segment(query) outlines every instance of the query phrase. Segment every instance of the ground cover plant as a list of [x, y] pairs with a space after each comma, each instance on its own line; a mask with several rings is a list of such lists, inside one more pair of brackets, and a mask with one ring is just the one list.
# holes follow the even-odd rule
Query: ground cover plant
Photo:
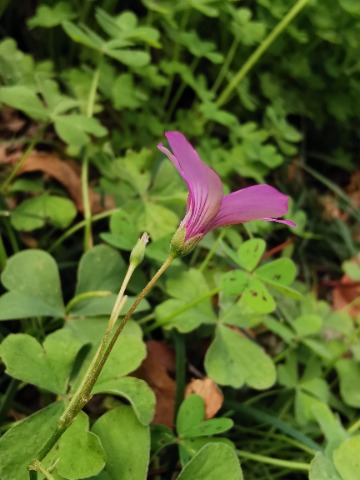
[[262, 0], [240, 2], [232, 0], [52, 1], [1, 2], [0, 81], [0, 268], [1, 272], [0, 311], [0, 479], [101, 480], [180, 479], [360, 480], [360, 260], [359, 255], [360, 183], [357, 165], [359, 97], [360, 6], [356, 0]]

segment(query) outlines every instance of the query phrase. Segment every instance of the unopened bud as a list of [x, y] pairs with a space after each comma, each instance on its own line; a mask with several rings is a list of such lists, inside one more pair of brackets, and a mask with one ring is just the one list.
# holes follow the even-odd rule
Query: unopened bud
[[144, 232], [137, 242], [130, 255], [130, 264], [134, 265], [136, 267], [141, 263], [144, 257], [146, 245], [147, 245], [150, 239], [150, 236], [145, 232]]

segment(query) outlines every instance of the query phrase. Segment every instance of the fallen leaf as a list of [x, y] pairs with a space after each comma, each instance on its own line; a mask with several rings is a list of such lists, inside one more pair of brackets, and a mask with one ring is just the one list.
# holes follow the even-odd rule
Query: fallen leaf
[[207, 377], [203, 379], [192, 379], [185, 389], [185, 397], [186, 397], [192, 394], [196, 394], [202, 397], [205, 403], [206, 420], [207, 419], [213, 418], [220, 409], [223, 403], [224, 399], [223, 393], [216, 383], [215, 383], [211, 378]]
[[175, 360], [173, 351], [166, 343], [157, 341], [149, 341], [147, 344], [147, 356], [138, 370], [133, 375], [146, 381], [155, 393], [156, 399], [156, 404], [155, 415], [153, 421], [154, 424], [162, 424], [172, 428], [174, 424], [174, 416], [175, 394], [176, 384], [174, 380], [170, 377], [169, 373], [174, 371], [175, 365]]
[[25, 127], [26, 121], [20, 117], [18, 110], [8, 107], [3, 107], [0, 112], [0, 123], [1, 127], [0, 128], [1, 132], [10, 133], [12, 134], [17, 133]]
[[[25, 161], [19, 172], [19, 175], [30, 172], [40, 171], [48, 175], [56, 180], [64, 186], [77, 207], [78, 211], [83, 212], [83, 202], [82, 198], [80, 174], [67, 162], [56, 155], [52, 153], [33, 151]], [[90, 190], [90, 198], [92, 201], [93, 192]]]
[[346, 308], [346, 311], [351, 317], [356, 318], [360, 313], [360, 282], [355, 281], [347, 275], [344, 275], [340, 280], [338, 284], [333, 291], [333, 306], [334, 310], [341, 310]]

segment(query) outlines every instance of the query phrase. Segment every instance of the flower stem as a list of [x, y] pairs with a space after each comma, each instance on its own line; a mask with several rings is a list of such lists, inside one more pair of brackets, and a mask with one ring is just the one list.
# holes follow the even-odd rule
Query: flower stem
[[237, 454], [240, 458], [244, 458], [256, 461], [260, 463], [264, 463], [281, 467], [287, 468], [291, 470], [309, 471], [309, 464], [301, 462], [296, 462], [262, 455], [256, 454], [241, 450], [236, 450]]
[[308, 0], [298, 0], [296, 3], [261, 43], [255, 51], [250, 56], [220, 95], [215, 104], [219, 107], [223, 106], [229, 99], [233, 91], [240, 82], [257, 62], [276, 39], [285, 29], [289, 24], [300, 12], [304, 8], [308, 2]]
[[201, 264], [198, 271], [202, 272], [205, 270], [208, 264], [215, 253], [220, 243], [224, 237], [226, 232], [224, 228], [215, 241], [212, 247], [207, 254], [205, 258]]
[[[55, 250], [68, 238], [76, 232], [81, 229], [85, 226], [85, 220], [83, 220], [78, 223], [69, 229], [60, 237], [56, 240], [48, 250], [49, 252], [50, 253]], [[113, 209], [106, 211], [91, 217], [91, 221], [92, 223], [103, 219], [109, 217], [113, 214], [119, 211], [119, 209]]]
[[216, 93], [218, 89], [223, 81], [225, 76], [232, 61], [239, 45], [239, 40], [236, 38], [234, 38], [232, 45], [231, 45], [225, 60], [215, 81], [211, 89], [212, 92]]
[[[166, 106], [169, 100], [173, 85], [175, 75], [173, 72], [170, 76], [168, 85], [165, 92], [162, 103], [164, 111], [166, 111]], [[179, 31], [185, 31], [186, 26], [190, 17], [191, 7], [185, 10], [183, 14], [179, 28]], [[172, 57], [172, 61], [177, 62], [179, 58], [181, 49], [181, 44], [176, 41]]]
[[[92, 236], [91, 227], [92, 223], [91, 218], [92, 216], [89, 193], [89, 147], [87, 147], [83, 160], [81, 174], [81, 182], [85, 224], [84, 233], [84, 250], [85, 252], [92, 247]], [[87, 105], [86, 114], [90, 119], [93, 115], [96, 97], [96, 93], [99, 81], [101, 58], [94, 73], [90, 89]]]
[[132, 316], [139, 304], [151, 289], [160, 277], [170, 265], [175, 258], [170, 255], [138, 296], [118, 327], [109, 343], [108, 341], [110, 334], [120, 312], [120, 308], [124, 299], [124, 292], [132, 274], [135, 268], [130, 263], [128, 271], [120, 288], [119, 293], [109, 320], [108, 326], [103, 339], [80, 385], [63, 413], [58, 420], [57, 427], [50, 438], [41, 450], [36, 458], [29, 463], [29, 472], [30, 480], [36, 480], [37, 476], [36, 471], [41, 460], [49, 453], [61, 436], [67, 429], [81, 410], [91, 397], [91, 392], [101, 371], [115, 344], [117, 339], [128, 321]]
[[89, 291], [77, 295], [70, 300], [67, 305], [65, 309], [66, 313], [70, 312], [74, 305], [83, 300], [85, 300], [89, 298], [100, 297], [106, 297], [112, 295], [112, 292], [108, 291]]

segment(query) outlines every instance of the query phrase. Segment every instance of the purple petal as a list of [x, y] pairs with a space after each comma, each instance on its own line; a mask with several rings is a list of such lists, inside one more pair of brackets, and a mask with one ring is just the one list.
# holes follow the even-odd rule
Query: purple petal
[[189, 189], [189, 195], [186, 216], [181, 224], [186, 225], [186, 239], [208, 231], [207, 225], [212, 222], [218, 211], [222, 200], [222, 185], [219, 176], [208, 166], [203, 162], [196, 151], [183, 135], [179, 132], [167, 132], [165, 135], [172, 149], [173, 154], [160, 143], [158, 147], [172, 162], [186, 182]]
[[293, 222], [285, 220], [276, 220], [276, 218], [284, 215], [288, 210], [288, 197], [274, 188], [267, 185], [255, 185], [232, 193], [224, 197], [217, 215], [211, 224], [210, 229], [216, 228], [221, 226], [244, 223], [253, 220], [279, 221], [281, 223], [287, 223], [288, 225], [295, 226]]

